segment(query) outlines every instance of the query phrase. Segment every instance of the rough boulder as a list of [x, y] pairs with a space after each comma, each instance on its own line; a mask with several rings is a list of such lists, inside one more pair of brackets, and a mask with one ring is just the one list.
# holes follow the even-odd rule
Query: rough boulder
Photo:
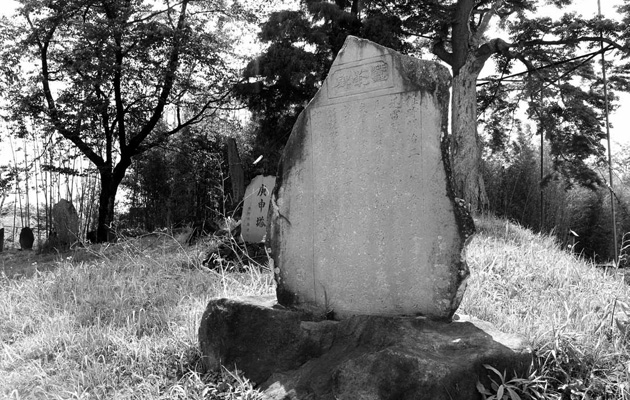
[[532, 360], [531, 351], [521, 338], [499, 332], [489, 323], [477, 320], [461, 318], [453, 322], [435, 321], [413, 317], [356, 316], [340, 321], [316, 321], [303, 312], [291, 311], [277, 304], [274, 296], [211, 300], [205, 312], [199, 330], [199, 340], [206, 367], [213, 371], [223, 365], [231, 368], [235, 366], [264, 390], [266, 399], [308, 399], [312, 400], [355, 399], [481, 399], [475, 385], [480, 381], [489, 387], [485, 363], [511, 375], [526, 375]]

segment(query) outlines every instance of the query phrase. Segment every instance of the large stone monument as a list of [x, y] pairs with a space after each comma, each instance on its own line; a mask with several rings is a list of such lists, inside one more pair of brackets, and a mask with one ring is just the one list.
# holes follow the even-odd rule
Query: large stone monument
[[58, 203], [53, 206], [52, 213], [53, 225], [56, 232], [56, 243], [63, 248], [69, 247], [70, 245], [78, 240], [79, 226], [78, 214], [75, 208], [71, 202], [62, 198]]
[[300, 116], [287, 143], [278, 173], [278, 181], [272, 199], [269, 237], [277, 270], [278, 298], [280, 304], [321, 314], [333, 313], [337, 319], [353, 315], [422, 315], [434, 318], [450, 318], [459, 305], [468, 273], [467, 267], [461, 255], [465, 241], [472, 232], [465, 229], [473, 225], [454, 197], [447, 171], [449, 158], [441, 140], [447, 132], [450, 77], [448, 70], [439, 64], [403, 56], [364, 40], [350, 38], [338, 55], [321, 89]]
[[474, 230], [473, 220], [452, 192], [447, 134], [450, 75], [440, 64], [414, 59], [365, 40], [348, 37], [319, 92], [298, 118], [283, 154], [271, 200], [267, 238], [272, 250], [277, 298], [217, 299], [209, 303], [199, 329], [199, 339], [205, 365], [210, 369], [235, 365], [264, 390], [266, 399], [434, 399], [481, 399], [476, 383], [489, 384], [485, 363], [509, 374], [526, 374], [532, 355], [523, 339], [503, 334], [482, 321], [453, 317], [462, 297], [469, 272], [462, 253]]

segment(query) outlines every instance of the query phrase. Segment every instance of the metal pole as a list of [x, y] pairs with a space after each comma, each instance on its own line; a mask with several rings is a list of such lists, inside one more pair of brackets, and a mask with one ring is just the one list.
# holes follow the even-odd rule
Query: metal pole
[[[618, 265], [618, 259], [617, 236], [614, 196], [613, 183], [613, 177], [610, 134], [609, 121], [609, 106], [607, 88], [607, 79], [605, 61], [605, 55], [603, 49], [603, 41], [600, 41], [600, 48], [602, 52], [601, 56], [605, 103], [605, 117], [607, 138], [608, 156], [609, 182], [608, 186], [610, 193], [611, 213], [611, 217], [613, 236], [614, 258], [613, 262], [616, 268]], [[601, 8], [601, 1], [598, 0], [598, 15], [602, 17]], [[600, 38], [603, 39], [603, 35], [600, 31]]]

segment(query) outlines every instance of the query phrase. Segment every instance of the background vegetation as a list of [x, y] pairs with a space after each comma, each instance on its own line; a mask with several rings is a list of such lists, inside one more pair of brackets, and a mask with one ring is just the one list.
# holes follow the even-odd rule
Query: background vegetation
[[[622, 148], [614, 156], [615, 180], [606, 180], [604, 93], [600, 55], [619, 57], [607, 64], [609, 109], [615, 110], [616, 91], [628, 90], [628, 22], [630, 6], [624, 0], [613, 19], [568, 14], [552, 19], [539, 11], [569, 5], [570, 0], [551, 3], [459, 0], [419, 8], [410, 3], [307, 0], [262, 5], [255, 2], [214, 0], [206, 4], [156, 3], [153, 8], [135, 1], [126, 9], [122, 1], [73, 0], [67, 3], [21, 0], [15, 19], [2, 18], [2, 102], [4, 164], [0, 166], [0, 206], [7, 248], [16, 245], [20, 227], [31, 226], [42, 243], [50, 226], [50, 208], [63, 197], [72, 201], [80, 214], [82, 241], [89, 231], [98, 231], [98, 241], [113, 238], [105, 234], [111, 229], [128, 233], [195, 226], [216, 229], [223, 215], [239, 216], [238, 199], [229, 198], [231, 182], [225, 148], [226, 138], [236, 138], [247, 181], [259, 173], [274, 174], [281, 151], [299, 112], [318, 89], [347, 34], [362, 36], [410, 55], [451, 60], [455, 83], [478, 76], [454, 58], [473, 53], [479, 63], [493, 65], [497, 70], [476, 83], [476, 90], [460, 96], [459, 105], [473, 101], [477, 114], [460, 127], [453, 125], [453, 140], [474, 140], [463, 171], [479, 170], [479, 178], [462, 178], [461, 195], [480, 185], [478, 194], [463, 197], [479, 212], [491, 212], [541, 232], [553, 233], [564, 246], [604, 264], [627, 244], [628, 220], [627, 165], [630, 149]], [[464, 38], [451, 22], [454, 14], [468, 16], [476, 44], [461, 50]], [[609, 184], [613, 186], [619, 238], [616, 244], [611, 239]], [[242, 50], [247, 42], [258, 41], [258, 55], [245, 57]], [[527, 67], [526, 73], [513, 73], [519, 65]], [[494, 31], [487, 31], [491, 19], [498, 24]], [[454, 121], [460, 114], [453, 105]]]

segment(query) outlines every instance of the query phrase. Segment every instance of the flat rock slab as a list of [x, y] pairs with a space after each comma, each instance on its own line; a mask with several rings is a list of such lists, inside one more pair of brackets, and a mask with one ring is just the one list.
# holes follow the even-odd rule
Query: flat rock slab
[[497, 331], [491, 324], [479, 320], [444, 322], [412, 317], [357, 316], [338, 321], [310, 321], [305, 313], [290, 311], [278, 305], [274, 297], [251, 297], [238, 299], [217, 299], [210, 302], [203, 316], [199, 330], [199, 339], [205, 366], [212, 371], [223, 365], [230, 368], [236, 367], [264, 390], [266, 399], [282, 400], [293, 399], [325, 400], [388, 399], [481, 399], [475, 385], [479, 380], [489, 388], [488, 373], [483, 365], [488, 364], [511, 375], [525, 376], [532, 361], [532, 353], [523, 339]]
[[441, 64], [405, 56], [371, 42], [350, 36], [334, 62], [322, 87], [299, 117], [285, 148], [271, 202], [269, 239], [276, 268], [277, 296], [281, 305], [341, 319], [354, 315], [422, 315], [437, 319], [449, 319], [459, 306], [469, 272], [462, 255], [464, 244], [473, 231], [464, 229], [473, 226], [471, 218], [463, 213], [452, 194], [445, 137], [447, 133], [450, 74]]

